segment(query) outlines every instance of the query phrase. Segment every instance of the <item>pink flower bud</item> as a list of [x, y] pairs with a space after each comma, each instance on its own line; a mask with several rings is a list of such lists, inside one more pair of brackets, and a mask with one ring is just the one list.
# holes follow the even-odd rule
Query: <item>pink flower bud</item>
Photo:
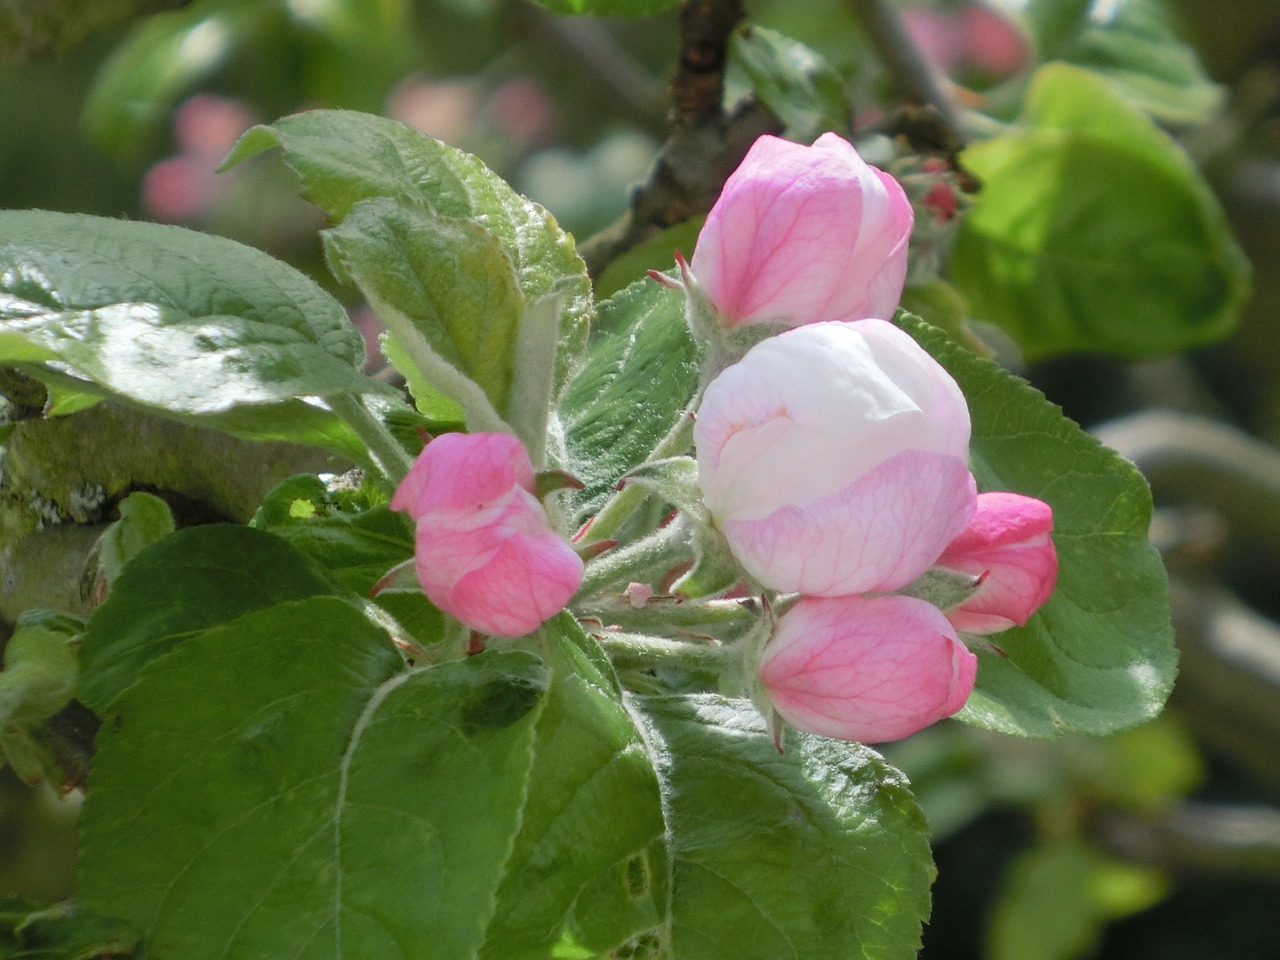
[[416, 523], [415, 567], [426, 596], [441, 610], [473, 629], [490, 635], [512, 637], [529, 633], [565, 606], [582, 581], [584, 565], [567, 541], [551, 530], [545, 510], [533, 494], [534, 474], [528, 454], [517, 438], [505, 433], [450, 433], [429, 442], [392, 498], [391, 508], [408, 513]]
[[1049, 505], [1037, 499], [1012, 493], [999, 492], [979, 494], [976, 511], [965, 530], [944, 550], [936, 565], [981, 578], [976, 590], [970, 597], [945, 612], [958, 631], [973, 634], [991, 634], [1022, 625], [1048, 599], [1056, 583], [1058, 562], [1051, 536], [1053, 517]]
[[906, 271], [907, 246], [913, 223], [912, 208], [902, 188], [891, 176], [865, 163], [848, 141], [827, 132], [809, 148], [767, 135], [759, 138], [726, 183], [699, 236], [690, 268], [702, 291], [717, 308], [726, 327], [769, 320], [795, 326], [828, 320], [851, 320], [892, 315], [900, 298]]
[[964, 705], [974, 685], [978, 659], [961, 642], [943, 614], [924, 600], [903, 596], [804, 598], [782, 616], [761, 658], [760, 679], [774, 708], [788, 723], [801, 730], [835, 738], [875, 743], [901, 739], [958, 711]]
[[909, 336], [883, 320], [869, 319], [851, 323], [821, 323], [795, 329], [764, 340], [712, 381], [698, 411], [694, 429], [700, 483], [706, 506], [737, 559], [761, 584], [778, 590], [830, 597], [899, 589], [923, 574], [965, 526], [973, 510], [976, 491], [967, 463], [970, 423], [965, 398], [952, 378]]

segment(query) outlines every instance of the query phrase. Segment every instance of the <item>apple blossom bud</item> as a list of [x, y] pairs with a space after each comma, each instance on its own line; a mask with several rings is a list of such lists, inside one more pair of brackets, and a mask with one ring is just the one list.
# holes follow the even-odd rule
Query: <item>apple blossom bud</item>
[[762, 656], [759, 673], [763, 690], [781, 718], [800, 730], [841, 739], [875, 743], [901, 739], [956, 712], [964, 705], [974, 685], [978, 659], [959, 640], [953, 627], [936, 607], [916, 598], [890, 595], [873, 597], [805, 598], [781, 616]]
[[902, 188], [891, 176], [867, 164], [846, 140], [827, 132], [809, 148], [768, 135], [759, 138], [726, 183], [697, 240], [690, 269], [700, 291], [714, 304], [725, 327], [767, 321], [796, 326], [828, 320], [849, 320], [892, 315], [901, 297], [914, 212]]
[[565, 606], [582, 581], [584, 565], [567, 541], [551, 529], [546, 512], [533, 493], [535, 478], [528, 454], [518, 439], [506, 433], [447, 434], [429, 442], [392, 498], [391, 508], [408, 513], [416, 523], [415, 567], [426, 596], [440, 609], [474, 630], [506, 638], [529, 633]]
[[1050, 536], [1053, 526], [1052, 508], [1041, 500], [1012, 493], [998, 492], [979, 494], [975, 513], [964, 531], [946, 548], [936, 564], [940, 567], [978, 577], [977, 587], [968, 598], [945, 611], [949, 620], [961, 632], [980, 635], [995, 633], [1024, 623], [1049, 597], [1056, 583], [1058, 564], [1055, 548]]
[[708, 511], [742, 566], [765, 587], [827, 598], [899, 589], [923, 574], [968, 523], [977, 493], [967, 463], [970, 422], [965, 398], [953, 378], [909, 336], [883, 320], [869, 319], [850, 323], [821, 323], [798, 328], [764, 340], [711, 381], [697, 414], [694, 431], [700, 485]]

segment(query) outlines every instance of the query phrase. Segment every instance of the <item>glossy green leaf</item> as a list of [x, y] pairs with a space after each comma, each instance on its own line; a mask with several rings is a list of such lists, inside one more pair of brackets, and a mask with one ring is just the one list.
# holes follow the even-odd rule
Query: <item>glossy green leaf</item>
[[1047, 738], [1069, 730], [1100, 735], [1137, 724], [1158, 714], [1169, 694], [1177, 669], [1166, 574], [1159, 555], [1146, 538], [1152, 510], [1150, 490], [1134, 466], [1094, 440], [1026, 383], [990, 361], [972, 355], [914, 317], [900, 314], [898, 320], [958, 381], [968, 400], [972, 420], [971, 465], [981, 490], [1005, 490], [1037, 497], [1053, 506], [1054, 541], [1060, 563], [1057, 587], [1047, 603], [1026, 625], [990, 637], [1000, 652], [979, 650], [977, 688], [959, 717], [993, 730]]
[[966, 149], [962, 160], [985, 184], [965, 217], [950, 260], [951, 275], [976, 316], [1002, 325], [1032, 358], [1070, 351], [1101, 351], [1132, 357], [1174, 352], [1222, 337], [1233, 326], [1249, 288], [1249, 269], [1210, 190], [1181, 149], [1094, 74], [1060, 63], [1041, 68], [1030, 89], [1023, 121], [1011, 131]]
[[659, 935], [668, 956], [680, 960], [849, 960], [856, 957], [907, 960], [917, 955], [923, 921], [928, 917], [933, 868], [924, 820], [903, 777], [865, 746], [802, 735], [788, 736], [783, 753], [777, 749], [757, 712], [745, 701], [702, 695], [636, 700], [648, 723], [655, 758], [663, 783], [671, 851], [671, 914]]
[[1224, 91], [1207, 76], [1194, 51], [1175, 31], [1169, 6], [1161, 0], [1114, 0], [1104, 5], [1088, 0], [1030, 0], [1022, 14], [1033, 30], [1042, 61], [1060, 60], [1084, 67], [1106, 78], [1117, 92], [1134, 105], [1165, 122], [1194, 123], [1207, 121], [1221, 105]]
[[316, 476], [300, 475], [285, 481], [270, 492], [252, 522], [253, 527], [272, 533], [315, 561], [329, 577], [360, 595], [367, 595], [391, 568], [413, 556], [414, 544], [413, 525], [407, 516], [383, 505], [360, 511], [346, 511], [333, 501], [324, 483]]
[[565, 437], [564, 468], [584, 482], [585, 488], [572, 499], [575, 517], [581, 520], [599, 508], [623, 475], [646, 459], [684, 410], [696, 388], [698, 351], [683, 320], [683, 294], [646, 279], [633, 284], [600, 304], [596, 331], [588, 356], [565, 395], [559, 410]]
[[365, 114], [342, 111], [313, 111], [283, 118], [270, 127], [260, 126], [248, 131], [224, 163], [230, 165], [278, 145], [288, 166], [301, 178], [304, 196], [341, 224], [359, 201], [383, 197], [404, 208], [432, 211], [441, 217], [473, 222], [496, 236], [513, 264], [520, 289], [529, 304], [559, 292], [564, 298], [559, 327], [555, 382], [557, 393], [562, 389], [585, 344], [592, 306], [589, 277], [571, 239], [545, 209], [521, 196], [473, 156], [434, 139], [404, 124]]
[[786, 135], [790, 139], [809, 144], [825, 131], [847, 129], [852, 109], [843, 78], [828, 62], [806, 45], [768, 28], [753, 26], [733, 34], [730, 46], [730, 65], [742, 71], [759, 100], [786, 124]]
[[547, 670], [528, 653], [489, 653], [410, 672], [389, 640], [353, 608], [334, 598], [316, 598], [263, 609], [199, 635], [150, 665], [113, 706], [99, 735], [82, 828], [81, 897], [88, 906], [130, 920], [142, 931], [149, 955], [195, 959], [257, 956], [450, 960], [476, 956], [523, 810], [535, 727], [546, 697]]
[[0, 212], [0, 358], [61, 387], [77, 386], [167, 415], [214, 425], [237, 422], [250, 432], [272, 405], [285, 404], [293, 414], [301, 396], [374, 390], [378, 386], [361, 373], [365, 348], [343, 307], [306, 276], [261, 252], [226, 239], [169, 226], [37, 211]]
[[94, 710], [102, 712], [132, 683], [144, 665], [200, 632], [248, 613], [287, 601], [334, 593], [335, 586], [312, 561], [281, 539], [263, 531], [229, 525], [190, 527], [162, 540], [138, 555], [113, 585], [110, 595], [91, 617], [81, 651], [82, 677], [78, 697]]

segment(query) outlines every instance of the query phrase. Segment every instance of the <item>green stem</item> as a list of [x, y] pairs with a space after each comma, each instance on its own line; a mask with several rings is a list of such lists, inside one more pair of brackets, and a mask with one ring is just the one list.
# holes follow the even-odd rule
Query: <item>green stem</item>
[[638, 608], [624, 599], [603, 596], [592, 601], [575, 605], [575, 611], [579, 616], [596, 618], [606, 625], [619, 627], [625, 630], [677, 630], [718, 636], [739, 629], [759, 616], [760, 606], [754, 599], [726, 599], [681, 602], [669, 597], [654, 597]]
[[[610, 498], [591, 521], [587, 533], [591, 541], [606, 540], [616, 534], [640, 506], [648, 495], [647, 491], [634, 484], [627, 484]], [[648, 460], [659, 460], [685, 453], [692, 443], [693, 419], [691, 412], [695, 408], [700, 397], [696, 397], [680, 416], [668, 432], [651, 451]]]
[[722, 671], [737, 654], [736, 648], [709, 644], [675, 640], [636, 634], [607, 631], [592, 635], [610, 657], [629, 662], [648, 662], [659, 661], [673, 665], [680, 665], [695, 669], [710, 669], [717, 672]]
[[371, 412], [360, 397], [345, 393], [331, 395], [325, 398], [331, 409], [350, 425], [364, 441], [375, 464], [392, 486], [398, 486], [412, 467], [412, 459], [377, 416]]
[[658, 578], [690, 556], [690, 540], [686, 526], [677, 520], [632, 543], [605, 552], [587, 563], [583, 580], [577, 595], [581, 597], [588, 597], [605, 588], [622, 586], [634, 580], [647, 582]]

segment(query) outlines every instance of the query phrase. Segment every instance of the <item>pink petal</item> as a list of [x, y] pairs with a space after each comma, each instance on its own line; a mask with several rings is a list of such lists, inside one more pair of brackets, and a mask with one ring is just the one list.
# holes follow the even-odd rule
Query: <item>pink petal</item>
[[898, 181], [866, 164], [848, 142], [833, 134], [825, 134], [809, 148], [768, 136], [759, 138], [726, 184], [700, 235], [690, 267], [704, 292], [732, 325], [773, 319], [794, 326], [828, 320], [853, 320], [876, 315], [888, 316], [896, 308], [906, 270], [905, 254], [914, 216]]
[[1035, 498], [1009, 493], [982, 493], [977, 499], [977, 510], [967, 527], [947, 548], [938, 560], [938, 566], [983, 578], [972, 596], [947, 611], [947, 615], [958, 631], [982, 636], [1021, 625], [1048, 600], [1056, 584], [1058, 561], [1051, 535], [1053, 514], [1049, 505]]
[[805, 731], [848, 740], [879, 742], [901, 739], [961, 709], [973, 688], [977, 665], [976, 657], [964, 647], [942, 613], [924, 601], [899, 595], [868, 598], [804, 599], [782, 616], [761, 660], [760, 676], [774, 708], [790, 724]]
[[972, 512], [976, 494], [974, 482], [965, 462], [954, 457], [911, 449], [891, 458], [837, 493], [802, 506], [783, 506], [760, 520], [729, 520], [722, 528], [735, 556], [756, 579], [774, 589], [820, 597], [838, 597], [873, 591], [889, 591], [907, 585], [932, 566], [947, 543], [963, 530]]

